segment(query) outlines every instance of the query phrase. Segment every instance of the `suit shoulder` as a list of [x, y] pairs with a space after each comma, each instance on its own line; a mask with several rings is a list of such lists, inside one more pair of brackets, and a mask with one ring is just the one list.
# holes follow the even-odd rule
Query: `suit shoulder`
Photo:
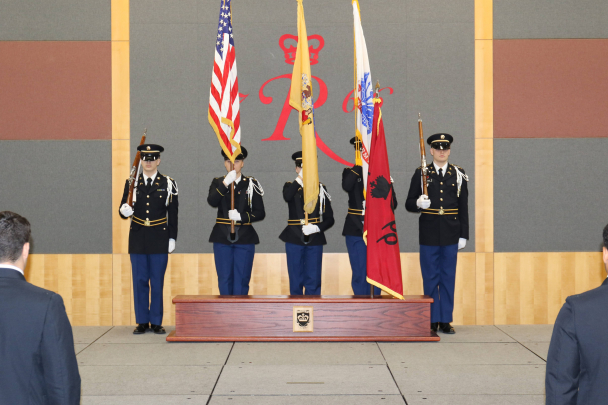
[[583, 305], [591, 303], [593, 306], [598, 305], [600, 301], [604, 301], [608, 304], [608, 285], [603, 285], [591, 290], [582, 293], [570, 296], [565, 300], [568, 302], [574, 307], [575, 306]]

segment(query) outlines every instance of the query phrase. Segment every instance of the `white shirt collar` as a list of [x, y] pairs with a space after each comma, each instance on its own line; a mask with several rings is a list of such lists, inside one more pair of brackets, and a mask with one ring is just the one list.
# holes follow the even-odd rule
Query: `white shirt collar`
[[242, 177], [242, 174], [235, 180], [235, 184], [237, 184], [241, 181]]
[[447, 171], [447, 168], [449, 164], [447, 161], [444, 166], [439, 167], [437, 164], [438, 163], [433, 162], [434, 165], [437, 172], [438, 172], [439, 169], [443, 169], [442, 171], [443, 175], [445, 175]]
[[[158, 173], [157, 170], [150, 178], [152, 179], [152, 183], [154, 182], [156, 177]], [[144, 173], [142, 172], [144, 179], [144, 184], [146, 184], [149, 177]]]
[[0, 264], [0, 268], [9, 268], [15, 270], [19, 272], [23, 275], [25, 275], [24, 274], [23, 270], [15, 266], [6, 264]]

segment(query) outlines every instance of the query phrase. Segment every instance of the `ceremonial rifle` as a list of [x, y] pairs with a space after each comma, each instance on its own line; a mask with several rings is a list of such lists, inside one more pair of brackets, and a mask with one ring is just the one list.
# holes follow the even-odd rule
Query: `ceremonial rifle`
[[[131, 168], [129, 180], [129, 191], [127, 203], [129, 206], [133, 207], [133, 196], [136, 177], [137, 177], [140, 165], [141, 153], [140, 151], [137, 151], [133, 164]], [[139, 144], [142, 145], [145, 143], [147, 128], [146, 128]]]
[[420, 144], [419, 144], [421, 159], [421, 178], [423, 190], [423, 194], [428, 196], [427, 183], [427, 171], [428, 173], [426, 160], [425, 145], [423, 135], [423, 130], [422, 125], [421, 114], [419, 113], [418, 123], [419, 133], [419, 140]]

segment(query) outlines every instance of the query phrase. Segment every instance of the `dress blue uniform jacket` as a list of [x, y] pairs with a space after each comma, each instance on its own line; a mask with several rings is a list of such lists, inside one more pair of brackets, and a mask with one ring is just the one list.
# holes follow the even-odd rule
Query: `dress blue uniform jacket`
[[[137, 194], [132, 221], [130, 226], [128, 254], [151, 254], [168, 253], [169, 239], [177, 240], [178, 222], [178, 195], [169, 196], [169, 203], [167, 207], [168, 181], [173, 182], [173, 193], [177, 189], [174, 180], [157, 172], [157, 176], [148, 192], [142, 175], [140, 175], [135, 193]], [[128, 198], [129, 184], [127, 179], [120, 207], [126, 203]], [[140, 224], [147, 219], [153, 224], [157, 221], [161, 224], [165, 218], [167, 223], [154, 226], [147, 226]], [[126, 218], [121, 214], [121, 218]]]
[[77, 364], [71, 326], [66, 313], [62, 298], [57, 294], [28, 283], [20, 272], [0, 266], [0, 404], [32, 404], [75, 405], [80, 404], [81, 381]]
[[[297, 181], [285, 183], [283, 190], [283, 195], [284, 199], [288, 204], [289, 216], [289, 220], [295, 223], [299, 222], [295, 225], [288, 225], [278, 237], [284, 242], [305, 246], [315, 246], [327, 244], [324, 232], [334, 224], [333, 210], [329, 198], [325, 197], [325, 204], [322, 212], [320, 212], [320, 205], [318, 201], [313, 213], [309, 215], [309, 223], [318, 225], [320, 232], [309, 235], [309, 244], [303, 242], [302, 224], [304, 225], [305, 212], [303, 207], [304, 203], [303, 190]], [[327, 190], [323, 184], [319, 183], [319, 187]]]
[[[429, 210], [420, 210], [415, 203], [422, 194], [421, 183], [421, 167], [417, 169], [412, 177], [408, 194], [405, 205], [407, 210], [411, 212], [421, 212], [419, 219], [419, 245], [444, 246], [457, 244], [460, 238], [469, 239], [468, 190], [466, 180], [462, 180], [460, 196], [457, 196], [457, 175], [454, 165], [449, 164], [446, 172], [442, 178], [435, 170], [434, 163], [427, 164], [428, 171], [427, 188], [431, 205]], [[441, 210], [446, 210], [446, 214], [438, 215]], [[457, 214], [450, 214], [454, 209], [458, 210]], [[458, 168], [464, 175], [464, 169]]]
[[[246, 193], [251, 181], [258, 185], [257, 180], [252, 177], [241, 176], [241, 180], [235, 186], [235, 209], [241, 214], [241, 221], [235, 224], [238, 230], [238, 239], [234, 244], [259, 244], [259, 238], [257, 233], [251, 224], [265, 219], [265, 210], [262, 196], [254, 189], [252, 195], [252, 203], [250, 208], [249, 199]], [[216, 222], [209, 238], [209, 242], [225, 244], [232, 244], [228, 239], [231, 227], [228, 215], [231, 205], [231, 187], [226, 187], [223, 183], [225, 176], [214, 179], [210, 185], [207, 200], [210, 205], [218, 208]]]
[[[362, 166], [356, 165], [351, 168], [348, 167], [343, 170], [342, 181], [342, 189], [347, 192], [349, 197], [348, 202], [348, 206], [349, 210], [344, 224], [342, 236], [363, 236], [363, 224], [364, 216], [362, 215], [364, 196], [363, 198], [364, 183], [363, 185]], [[392, 206], [393, 210], [397, 207], [397, 200], [393, 189], [392, 197], [393, 196]]]
[[555, 324], [547, 358], [546, 373], [546, 405], [604, 404], [608, 403], [608, 283], [608, 278], [597, 288], [584, 293], [568, 297], [558, 315]]

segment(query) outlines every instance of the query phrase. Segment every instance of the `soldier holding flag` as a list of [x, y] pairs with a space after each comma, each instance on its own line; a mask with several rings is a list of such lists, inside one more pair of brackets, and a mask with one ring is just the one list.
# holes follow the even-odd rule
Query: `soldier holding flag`
[[283, 196], [289, 207], [289, 218], [287, 226], [280, 235], [280, 239], [285, 242], [291, 295], [302, 295], [305, 291], [305, 295], [319, 295], [321, 291], [321, 275], [323, 246], [327, 243], [323, 232], [333, 225], [334, 221], [330, 197], [325, 187], [319, 183], [318, 174], [313, 94], [308, 42], [302, 0], [297, 0], [297, 19], [298, 41], [292, 76], [289, 104], [298, 111], [299, 128], [302, 139], [302, 151], [292, 154], [298, 175], [295, 181], [286, 183], [283, 190]]

